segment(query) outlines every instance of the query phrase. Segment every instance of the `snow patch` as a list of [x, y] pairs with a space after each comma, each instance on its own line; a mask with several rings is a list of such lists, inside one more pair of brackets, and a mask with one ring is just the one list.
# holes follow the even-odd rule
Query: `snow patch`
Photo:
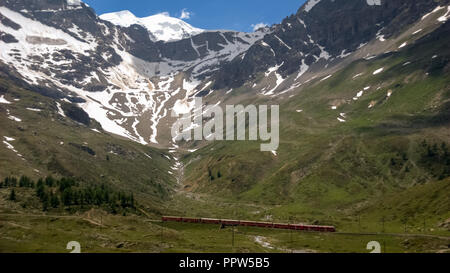
[[307, 12], [309, 12], [314, 6], [318, 4], [321, 0], [309, 0], [305, 5], [305, 6], [304, 10]]
[[324, 81], [332, 77], [334, 75], [331, 74], [327, 76], [320, 80], [320, 82]]
[[5, 141], [2, 142], [6, 145], [7, 148], [15, 152], [17, 152], [14, 147], [14, 146], [9, 143], [5, 140]]
[[384, 68], [382, 68], [375, 70], [373, 73], [373, 75], [376, 75], [384, 71]]
[[346, 53], [346, 50], [343, 50], [339, 56], [337, 57], [341, 58], [345, 58], [352, 54], [352, 52], [350, 52]]
[[7, 101], [4, 97], [4, 95], [3, 95], [1, 96], [0, 97], [0, 103], [5, 104], [11, 104], [11, 102]]
[[376, 55], [370, 55], [372, 56], [368, 56], [363, 59], [368, 60], [369, 60], [373, 59], [377, 57]]
[[187, 79], [183, 79], [183, 89], [185, 89], [189, 95], [193, 93], [192, 92], [201, 82], [196, 80], [190, 81], [185, 80]]
[[22, 155], [18, 153], [18, 152], [13, 145], [8, 142], [16, 141], [15, 140], [15, 139], [10, 137], [4, 136], [4, 140], [5, 139], [3, 142], [6, 146], [6, 148], [14, 152], [19, 157], [23, 160], [25, 160]]
[[19, 122], [23, 121], [21, 119], [11, 115], [7, 117], [9, 118], [8, 119], [18, 122]]
[[353, 78], [354, 79], [363, 75], [365, 73], [361, 73], [354, 75]]
[[429, 13], [424, 15], [421, 20], [424, 20], [425, 19], [430, 15], [440, 10], [446, 8], [442, 6], [439, 6], [437, 7], [432, 11]]
[[380, 35], [376, 37], [379, 41], [383, 42], [386, 41], [384, 37], [384, 35]]
[[271, 51], [274, 57], [275, 55], [276, 57], [276, 53], [275, 52], [270, 45], [263, 41], [261, 41], [261, 45], [265, 47], [268, 47]]
[[302, 64], [301, 64], [299, 72], [295, 79], [295, 80], [299, 79], [302, 75], [308, 71], [309, 67], [305, 62], [304, 58], [303, 60], [302, 58]]
[[35, 112], [41, 112], [42, 110], [41, 109], [33, 108], [26, 108], [27, 110]]
[[174, 113], [179, 116], [180, 115], [187, 114], [191, 112], [195, 105], [195, 100], [189, 101], [185, 99], [184, 99], [182, 100], [177, 100], [172, 110], [173, 110]]
[[80, 1], [82, 0], [67, 0], [67, 4], [70, 6], [80, 6], [82, 2]]
[[320, 53], [319, 58], [324, 58], [322, 59], [329, 60], [331, 57], [331, 55], [327, 52], [323, 46], [317, 45], [321, 51], [321, 55]]
[[371, 6], [372, 6], [376, 5], [381, 6], [381, 0], [366, 0], [367, 4]]
[[293, 49], [288, 45], [280, 38], [276, 35], [274, 35], [277, 40], [283, 45], [290, 50]]
[[270, 90], [266, 92], [263, 92], [263, 95], [273, 95], [274, 91], [283, 83], [285, 79], [279, 74], [277, 72], [280, 67], [284, 65], [284, 62], [279, 65], [269, 68], [265, 74], [266, 77], [270, 76], [273, 73], [275, 73], [276, 80], [275, 87]]
[[442, 16], [438, 18], [438, 21], [441, 22], [446, 22], [450, 17], [450, 6], [447, 7], [447, 12]]
[[57, 107], [58, 111], [58, 114], [62, 116], [62, 117], [66, 117], [66, 116], [62, 108], [60, 103], [58, 102], [56, 102]]
[[11, 137], [4, 136], [4, 137], [7, 142], [15, 141], [15, 139]]

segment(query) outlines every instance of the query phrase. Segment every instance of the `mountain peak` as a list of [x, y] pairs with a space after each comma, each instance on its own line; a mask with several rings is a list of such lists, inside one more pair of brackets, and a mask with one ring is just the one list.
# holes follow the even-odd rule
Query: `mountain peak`
[[135, 24], [140, 25], [145, 28], [154, 36], [157, 41], [164, 41], [166, 42], [184, 39], [198, 34], [204, 31], [204, 30], [194, 27], [180, 19], [169, 16], [167, 13], [161, 13], [146, 17], [141, 18], [137, 17], [127, 9], [122, 11], [100, 15], [101, 19], [108, 21], [116, 25], [124, 27], [129, 27]]

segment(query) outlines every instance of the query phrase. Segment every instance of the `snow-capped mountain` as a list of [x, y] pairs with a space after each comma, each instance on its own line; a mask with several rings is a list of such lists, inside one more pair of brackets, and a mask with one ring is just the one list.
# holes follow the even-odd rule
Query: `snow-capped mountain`
[[141, 25], [133, 25], [127, 28], [118, 26], [99, 18], [90, 7], [83, 3], [63, 0], [43, 0], [31, 3], [26, 0], [4, 1], [0, 5], [0, 64], [8, 67], [7, 71], [9, 76], [22, 80], [28, 88], [54, 98], [60, 103], [74, 103], [102, 125], [104, 130], [144, 144], [153, 143], [168, 145], [169, 139], [161, 137], [160, 127], [167, 128], [169, 112], [175, 103], [197, 93], [210, 91], [210, 83], [207, 79], [225, 63], [244, 53], [247, 49], [264, 36], [264, 32], [244, 33], [229, 31], [206, 31], [183, 40], [168, 42], [155, 42], [150, 39], [149, 31]]
[[134, 14], [127, 10], [110, 13], [100, 15], [101, 19], [108, 21], [116, 25], [124, 27], [129, 27], [133, 25], [140, 25], [147, 29], [151, 35], [152, 40], [157, 41], [163, 41], [165, 42], [181, 40], [202, 33], [204, 30], [192, 26], [182, 20], [172, 17], [171, 17], [164, 13], [154, 15], [142, 18], [137, 18]]

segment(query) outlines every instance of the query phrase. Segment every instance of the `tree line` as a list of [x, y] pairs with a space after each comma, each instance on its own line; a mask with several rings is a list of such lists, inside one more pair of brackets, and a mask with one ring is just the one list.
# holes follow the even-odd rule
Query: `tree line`
[[36, 182], [26, 176], [22, 176], [18, 179], [15, 177], [7, 177], [2, 181], [0, 181], [0, 188], [12, 188], [8, 198], [10, 201], [16, 201], [17, 195], [15, 188], [27, 188], [34, 189], [34, 193], [40, 201], [44, 211], [61, 208], [73, 211], [80, 209], [86, 209], [94, 207], [100, 207], [114, 214], [129, 211], [136, 211], [137, 203], [133, 194], [127, 194], [121, 191], [117, 191], [105, 184], [97, 185], [90, 185], [71, 178], [64, 177], [59, 179], [48, 176], [44, 178], [39, 178]]
[[421, 144], [421, 157], [419, 163], [420, 164], [428, 169], [434, 176], [440, 180], [450, 177], [450, 154], [448, 146], [445, 142], [439, 143], [441, 144], [435, 143], [429, 143], [424, 139]]

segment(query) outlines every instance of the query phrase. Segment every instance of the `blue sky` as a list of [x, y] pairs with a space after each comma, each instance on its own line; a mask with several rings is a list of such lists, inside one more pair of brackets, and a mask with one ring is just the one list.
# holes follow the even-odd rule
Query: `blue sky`
[[295, 13], [306, 0], [145, 0], [84, 0], [84, 2], [90, 5], [99, 14], [124, 10], [129, 10], [139, 17], [143, 17], [163, 12], [167, 12], [173, 17], [181, 17], [183, 9], [185, 11], [183, 20], [196, 27], [206, 29], [226, 29], [242, 31], [252, 31], [254, 25], [259, 23], [272, 24], [281, 22], [282, 19], [291, 14]]

